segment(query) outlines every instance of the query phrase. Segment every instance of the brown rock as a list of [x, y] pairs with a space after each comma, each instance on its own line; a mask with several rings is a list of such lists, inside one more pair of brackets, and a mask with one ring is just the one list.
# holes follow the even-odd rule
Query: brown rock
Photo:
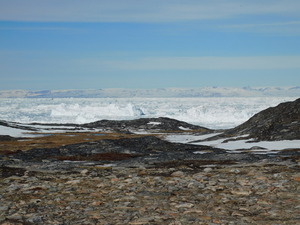
[[184, 177], [185, 175], [185, 173], [181, 171], [178, 171], [174, 172], [170, 175], [173, 177]]

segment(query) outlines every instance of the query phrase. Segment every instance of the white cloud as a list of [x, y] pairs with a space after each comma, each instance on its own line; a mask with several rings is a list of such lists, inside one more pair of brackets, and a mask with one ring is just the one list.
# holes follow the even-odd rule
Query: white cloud
[[242, 15], [274, 14], [299, 16], [300, 6], [300, 1], [296, 0], [254, 0], [250, 1], [246, 0], [211, 0], [209, 1], [199, 0], [125, 0], [50, 0], [0, 0], [0, 20], [13, 21], [25, 21], [76, 22], [162, 22], [183, 21], [224, 18], [230, 18]]
[[300, 56], [259, 56], [257, 57], [176, 57], [154, 58], [145, 58], [134, 60], [104, 61], [106, 60], [89, 59], [81, 60], [79, 63], [92, 68], [98, 68], [116, 70], [261, 70], [284, 69], [300, 69]]

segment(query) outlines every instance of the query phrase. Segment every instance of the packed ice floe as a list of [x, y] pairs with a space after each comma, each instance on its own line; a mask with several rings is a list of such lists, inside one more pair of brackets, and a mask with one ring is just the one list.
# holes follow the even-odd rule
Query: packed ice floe
[[292, 97], [278, 97], [230, 98], [219, 98], [214, 98], [97, 98], [60, 98], [54, 99], [0, 99], [0, 120], [11, 121], [26, 123], [31, 123], [35, 122], [40, 123], [88, 123], [103, 119], [116, 120], [165, 117], [171, 118], [206, 127], [213, 129], [225, 129], [234, 127], [244, 122], [256, 113], [271, 106], [277, 105], [278, 103], [296, 99]]

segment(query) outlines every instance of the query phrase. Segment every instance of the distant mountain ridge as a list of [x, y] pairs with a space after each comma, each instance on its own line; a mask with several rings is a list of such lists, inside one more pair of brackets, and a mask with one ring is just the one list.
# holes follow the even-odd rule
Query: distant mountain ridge
[[78, 89], [56, 90], [41, 90], [37, 91], [17, 90], [0, 90], [0, 98], [72, 98], [113, 98], [150, 97], [148, 98], [155, 97], [175, 97], [179, 98], [184, 97], [300, 97], [300, 86], [296, 86], [294, 87], [245, 87], [241, 88], [227, 87], [211, 87], [189, 88], [168, 88], [146, 89], [133, 89], [117, 88], [95, 89]]

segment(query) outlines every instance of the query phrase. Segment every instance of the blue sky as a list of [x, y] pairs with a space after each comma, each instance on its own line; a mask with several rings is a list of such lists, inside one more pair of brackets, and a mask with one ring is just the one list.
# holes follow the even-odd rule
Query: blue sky
[[300, 0], [206, 0], [80, 0], [0, 0], [0, 90], [15, 89], [40, 90], [47, 89], [87, 89], [110, 88], [142, 88], [224, 86], [232, 87], [255, 86], [300, 86]]

